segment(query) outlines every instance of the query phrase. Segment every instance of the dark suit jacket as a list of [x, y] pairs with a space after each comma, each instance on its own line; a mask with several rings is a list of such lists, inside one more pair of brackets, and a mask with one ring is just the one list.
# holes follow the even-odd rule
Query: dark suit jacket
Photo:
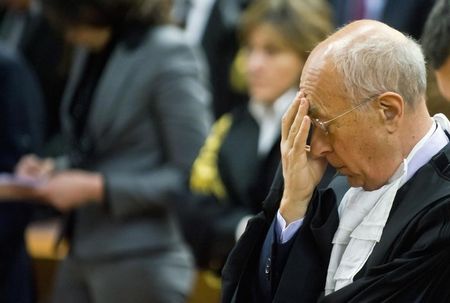
[[[434, 4], [435, 0], [386, 0], [386, 4], [383, 11], [380, 21], [381, 21], [402, 32], [408, 34], [416, 39], [420, 38], [424, 24], [429, 13]], [[335, 25], [339, 27], [351, 21], [348, 10], [352, 8], [352, 0], [330, 0], [334, 13]]]
[[[5, 43], [17, 49], [23, 56], [31, 70], [36, 74], [37, 81], [44, 99], [44, 108], [47, 118], [44, 130], [45, 140], [47, 142], [60, 132], [60, 126], [59, 115], [61, 99], [67, 77], [68, 69], [69, 49], [64, 41], [62, 34], [58, 32], [50, 26], [49, 22], [40, 9], [35, 10], [30, 8], [29, 11], [21, 13], [13, 10], [6, 11], [1, 24], [3, 39]], [[9, 37], [22, 21], [24, 23], [24, 27], [18, 38], [17, 45], [12, 45], [13, 43]]]
[[[282, 263], [282, 268], [271, 268], [272, 273], [267, 279], [277, 278], [278, 287], [272, 290], [273, 300], [268, 302], [448, 302], [450, 295], [448, 284], [450, 277], [450, 270], [447, 264], [450, 255], [450, 173], [448, 169], [450, 162], [450, 143], [427, 164], [421, 168], [417, 172], [398, 192], [381, 239], [366, 264], [356, 276], [353, 283], [325, 297], [321, 297], [324, 287], [327, 267], [331, 250], [331, 240], [338, 224], [336, 197], [335, 192], [331, 188], [321, 192], [316, 192], [305, 217], [303, 224], [292, 241], [290, 250], [284, 262], [276, 262], [276, 254], [271, 253], [272, 264]], [[257, 302], [258, 285], [253, 282], [258, 280], [260, 250], [270, 226], [273, 216], [267, 212], [255, 218], [229, 258], [223, 272], [223, 302]], [[275, 189], [265, 202], [276, 205], [281, 193]]]
[[56, 135], [60, 134], [61, 128], [61, 123], [59, 117], [62, 96], [68, 75], [68, 60], [71, 50], [65, 42], [62, 34], [51, 27], [46, 17], [41, 14], [34, 17], [26, 32], [19, 47], [28, 63], [36, 75], [41, 88], [44, 99], [47, 119], [45, 131], [45, 138], [46, 142], [55, 138]]
[[242, 12], [252, 0], [216, 0], [212, 8], [211, 14], [208, 20], [201, 43], [207, 59], [210, 72], [210, 78], [212, 89], [213, 110], [216, 118], [229, 111], [235, 107], [244, 103], [248, 98], [245, 93], [237, 92], [230, 82], [231, 66], [236, 56], [239, 46], [237, 31], [240, 17]]
[[[43, 143], [44, 123], [42, 97], [36, 79], [22, 60], [13, 51], [0, 46], [0, 106], [2, 113], [0, 120], [0, 172], [12, 172], [17, 161], [26, 153], [38, 153]], [[30, 205], [14, 202], [0, 201], [0, 302], [20, 303], [33, 302], [33, 296], [31, 265], [26, 250], [24, 240], [24, 231], [31, 217], [33, 210]]]

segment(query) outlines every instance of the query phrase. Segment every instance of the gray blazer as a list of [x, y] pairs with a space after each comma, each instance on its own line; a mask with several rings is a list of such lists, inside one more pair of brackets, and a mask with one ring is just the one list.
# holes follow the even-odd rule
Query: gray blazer
[[[148, 251], [158, 251], [180, 247], [182, 241], [169, 208], [175, 194], [183, 190], [191, 165], [203, 143], [209, 129], [209, 93], [205, 85], [205, 68], [202, 59], [196, 51], [185, 42], [182, 32], [170, 25], [151, 29], [138, 47], [132, 48], [121, 42], [115, 47], [93, 94], [93, 100], [81, 144], [58, 164], [62, 167], [77, 167], [102, 173], [105, 179], [106, 207], [98, 204], [89, 204], [76, 210], [71, 246], [73, 255], [83, 258], [100, 257]], [[68, 113], [69, 107], [87, 57], [85, 51], [81, 49], [77, 52], [62, 108], [63, 128], [70, 140], [73, 129], [72, 120]]]

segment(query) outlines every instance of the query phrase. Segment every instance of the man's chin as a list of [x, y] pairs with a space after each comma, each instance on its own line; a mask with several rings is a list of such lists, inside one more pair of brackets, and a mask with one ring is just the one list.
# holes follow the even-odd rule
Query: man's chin
[[365, 190], [366, 190], [365, 187], [366, 186], [362, 180], [356, 176], [349, 174], [347, 174], [340, 172], [342, 175], [346, 176], [348, 183], [351, 187], [355, 187], [356, 188], [361, 187]]
[[359, 178], [352, 176], [346, 176], [347, 178], [348, 184], [352, 187], [357, 188], [361, 188], [365, 191], [373, 191], [377, 190], [383, 186], [383, 184], [371, 184], [367, 182], [365, 182]]

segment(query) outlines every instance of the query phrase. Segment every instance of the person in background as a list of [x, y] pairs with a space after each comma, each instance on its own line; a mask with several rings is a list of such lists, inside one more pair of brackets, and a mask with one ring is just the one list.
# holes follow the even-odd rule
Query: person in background
[[427, 62], [434, 71], [436, 78], [439, 90], [444, 98], [448, 101], [450, 101], [450, 0], [438, 0], [432, 10], [425, 25], [421, 40], [421, 42]]
[[191, 165], [205, 139], [209, 126], [209, 93], [206, 87], [204, 63], [199, 53], [186, 42], [181, 31], [169, 23], [170, 0], [42, 0], [43, 11], [57, 28], [63, 31], [66, 39], [76, 47], [72, 70], [64, 95], [62, 114], [64, 135], [70, 143], [69, 152], [51, 162], [32, 156], [21, 159], [16, 168], [16, 175], [45, 181], [34, 192], [36, 198], [68, 214], [64, 231], [70, 246], [69, 254], [59, 266], [51, 302], [101, 303], [128, 302], [184, 302], [189, 295], [193, 279], [193, 264], [191, 255], [181, 236], [172, 211], [173, 198], [185, 189]]
[[333, 7], [335, 26], [340, 27], [352, 21], [362, 19], [367, 19], [378, 20], [385, 23], [398, 30], [411, 36], [416, 39], [420, 38], [424, 24], [430, 11], [434, 4], [435, 0], [328, 0]]
[[[275, 181], [275, 185], [266, 200], [264, 211], [252, 220], [228, 259], [223, 271], [223, 302], [419, 302], [448, 302], [450, 298], [450, 269], [448, 262], [450, 255], [450, 121], [441, 113], [430, 118], [426, 103], [426, 72], [425, 61], [420, 46], [412, 39], [383, 23], [371, 20], [362, 20], [347, 25], [323, 41], [313, 50], [304, 66], [297, 96], [283, 118], [281, 148], [283, 172]], [[325, 191], [316, 189], [328, 163], [340, 173]]]
[[234, 77], [234, 62], [239, 50], [238, 32], [238, 24], [242, 13], [245, 9], [253, 0], [174, 0], [173, 17], [181, 27], [183, 27], [186, 35], [191, 42], [200, 46], [204, 53], [207, 60], [209, 69], [212, 98], [212, 106], [214, 115], [216, 119], [237, 106], [245, 103], [248, 98], [239, 77]]
[[269, 188], [280, 160], [280, 125], [282, 116], [294, 97], [302, 68], [311, 49], [328, 35], [332, 29], [329, 7], [325, 1], [311, 0], [257, 0], [243, 13], [240, 26], [240, 33], [244, 57], [246, 79], [248, 83], [249, 101], [219, 118], [214, 125], [211, 132], [193, 166], [190, 182], [193, 195], [188, 207], [183, 199], [179, 208], [184, 226], [183, 230], [194, 251], [199, 266], [219, 272], [223, 265], [229, 252], [242, 232], [249, 218], [261, 210], [261, 204]]
[[62, 95], [67, 79], [69, 71], [71, 47], [65, 42], [62, 34], [50, 26], [49, 22], [42, 12], [41, 4], [39, 0], [0, 0], [0, 7], [5, 8], [5, 14], [1, 20], [0, 25], [0, 40], [6, 45], [16, 50], [25, 60], [30, 69], [34, 72], [43, 95], [46, 115], [43, 153], [50, 156], [54, 155], [60, 152], [64, 149], [64, 143], [60, 136], [61, 126], [59, 115]]
[[[36, 78], [21, 57], [3, 44], [0, 44], [0, 107], [2, 111], [2, 116], [0, 120], [0, 173], [13, 173], [15, 164], [25, 154], [41, 152], [44, 140], [44, 130], [45, 116], [42, 95]], [[29, 203], [18, 203], [18, 201], [10, 201], [1, 199], [0, 205], [0, 303], [30, 303], [35, 302], [33, 276], [30, 258], [27, 253], [24, 237], [25, 228], [31, 220], [37, 207]]]

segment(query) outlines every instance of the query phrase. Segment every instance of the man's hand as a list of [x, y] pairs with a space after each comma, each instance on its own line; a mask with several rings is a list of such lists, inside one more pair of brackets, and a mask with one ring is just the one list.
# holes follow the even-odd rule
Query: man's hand
[[298, 93], [294, 101], [283, 117], [282, 124], [282, 130], [281, 149], [284, 183], [284, 190], [281, 202], [280, 209], [281, 214], [288, 224], [303, 217], [309, 204], [314, 189], [320, 181], [325, 171], [327, 163], [325, 158], [321, 158], [313, 159], [307, 149], [306, 141], [311, 124], [311, 119], [307, 116], [309, 104], [302, 92]]

